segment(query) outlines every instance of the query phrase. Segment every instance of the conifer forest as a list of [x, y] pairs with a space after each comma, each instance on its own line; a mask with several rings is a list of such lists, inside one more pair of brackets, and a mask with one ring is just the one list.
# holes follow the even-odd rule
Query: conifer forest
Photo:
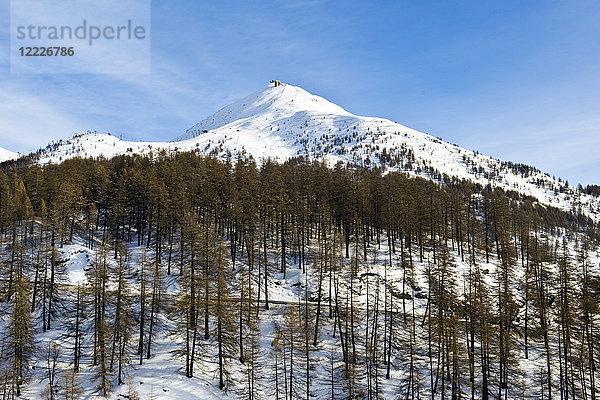
[[535, 198], [517, 192], [443, 176], [426, 179], [398, 171], [325, 164], [296, 157], [285, 162], [219, 159], [193, 152], [172, 154], [122, 155], [112, 158], [75, 158], [44, 166], [24, 158], [0, 165], [0, 399], [86, 399], [90, 398], [169, 399], [187, 398], [276, 399], [422, 399], [537, 399], [556, 400], [597, 399], [600, 355], [600, 231], [597, 222], [577, 209], [567, 211], [538, 203]]

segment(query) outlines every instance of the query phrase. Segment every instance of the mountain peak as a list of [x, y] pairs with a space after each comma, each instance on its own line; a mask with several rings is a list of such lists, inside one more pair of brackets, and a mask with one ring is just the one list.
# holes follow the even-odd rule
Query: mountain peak
[[273, 121], [293, 116], [297, 113], [304, 113], [313, 115], [323, 114], [345, 116], [353, 116], [341, 107], [319, 96], [310, 93], [300, 87], [274, 81], [265, 87], [223, 108], [186, 131], [186, 133], [178, 137], [176, 141], [191, 139], [206, 131], [220, 128], [233, 122], [253, 118], [267, 119]]

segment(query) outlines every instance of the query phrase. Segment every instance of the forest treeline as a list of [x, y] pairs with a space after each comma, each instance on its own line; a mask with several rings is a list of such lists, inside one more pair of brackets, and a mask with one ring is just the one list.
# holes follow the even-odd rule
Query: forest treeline
[[[234, 390], [247, 399], [345, 398], [378, 399], [392, 394], [404, 399], [515, 398], [596, 399], [596, 362], [600, 353], [598, 326], [600, 279], [592, 254], [597, 251], [598, 229], [596, 222], [575, 210], [569, 212], [538, 204], [532, 197], [444, 177], [443, 184], [397, 172], [328, 166], [296, 158], [280, 164], [268, 160], [258, 165], [253, 160], [223, 161], [191, 152], [153, 157], [121, 156], [110, 159], [71, 159], [55, 165], [5, 164], [0, 171], [0, 289], [3, 330], [0, 357], [0, 392], [5, 399], [19, 397], [36, 364], [45, 366], [46, 398], [78, 399], [85, 387], [78, 376], [82, 367], [94, 371], [94, 389], [103, 396], [127, 381], [128, 367], [153, 358], [158, 335], [173, 337], [173, 360], [188, 378], [196, 376], [204, 358], [215, 356], [218, 388]], [[67, 264], [60, 251], [62, 247], [79, 241], [93, 253], [85, 269], [85, 282], [69, 284]], [[282, 285], [292, 273], [303, 278], [296, 284], [297, 301], [283, 307], [268, 297], [274, 285]], [[64, 346], [36, 344], [37, 334], [59, 329]], [[274, 324], [274, 334], [267, 346], [262, 333], [268, 323]], [[537, 370], [523, 372], [531, 358]]]

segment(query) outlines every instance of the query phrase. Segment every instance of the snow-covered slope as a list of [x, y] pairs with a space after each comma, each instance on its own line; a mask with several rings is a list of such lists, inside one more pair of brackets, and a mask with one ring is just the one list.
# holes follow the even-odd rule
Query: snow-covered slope
[[20, 157], [20, 154], [5, 149], [0, 147], [0, 162], [2, 162], [16, 159]]
[[187, 130], [185, 134], [178, 137], [175, 141], [180, 141], [193, 138], [207, 130], [216, 129], [235, 121], [246, 121], [255, 119], [259, 115], [265, 116], [265, 120], [275, 120], [290, 117], [297, 113], [316, 114], [329, 114], [345, 116], [353, 116], [339, 106], [332, 103], [321, 97], [313, 95], [299, 87], [284, 84], [280, 86], [269, 85], [266, 89], [260, 90], [240, 100], [229, 105]]
[[380, 166], [388, 170], [399, 170], [433, 179], [439, 179], [444, 175], [473, 181], [485, 185], [489, 184], [533, 196], [541, 202], [567, 210], [579, 207], [596, 220], [600, 214], [600, 200], [596, 197], [588, 196], [534, 168], [500, 161], [453, 145], [429, 135], [383, 118], [356, 116], [321, 97], [310, 94], [301, 88], [286, 84], [278, 86], [270, 85], [224, 108], [191, 128], [173, 142], [127, 142], [110, 135], [101, 134], [79, 135], [70, 140], [57, 143], [47, 147], [40, 155], [40, 163], [56, 162], [75, 156], [113, 156], [126, 153], [155, 153], [160, 150], [173, 151], [197, 151], [222, 157], [251, 155], [257, 160], [270, 158], [282, 161], [295, 156], [305, 156], [312, 159], [322, 159], [332, 165], [338, 162], [367, 166]]

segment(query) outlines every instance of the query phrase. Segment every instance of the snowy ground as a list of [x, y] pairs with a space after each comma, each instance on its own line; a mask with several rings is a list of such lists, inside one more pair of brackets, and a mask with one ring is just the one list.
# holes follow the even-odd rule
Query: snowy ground
[[[204, 344], [194, 378], [187, 378], [182, 370], [183, 361], [172, 352], [182, 343], [164, 330], [155, 343], [151, 359], [145, 360], [141, 367], [134, 359], [128, 370], [128, 384], [115, 387], [109, 399], [122, 399], [127, 397], [131, 388], [138, 392], [142, 399], [237, 399], [244, 390], [244, 367], [238, 360], [228, 360], [228, 367], [233, 371], [232, 380], [226, 391], [219, 391], [216, 358], [216, 346], [213, 338]], [[291, 257], [286, 280], [277, 270], [271, 273], [269, 296], [273, 302], [271, 310], [260, 310], [261, 345], [263, 361], [262, 398], [271, 398], [274, 389], [272, 359], [269, 353], [275, 330], [275, 324], [281, 322], [285, 309], [303, 301], [305, 277], [299, 266], [292, 263]], [[326, 300], [322, 303], [324, 316], [318, 346], [312, 352], [313, 379], [312, 390], [319, 397], [330, 397], [329, 367], [332, 349], [336, 351], [335, 367], [340, 369], [339, 338], [333, 338], [333, 320], [328, 318], [328, 304]], [[33, 379], [24, 392], [24, 398], [37, 398], [47, 383], [44, 377], [46, 364], [44, 354], [48, 342], [55, 341], [61, 344], [62, 351], [59, 368], [67, 368], [73, 343], [63, 337], [61, 329], [54, 329], [42, 335], [38, 327], [36, 342], [41, 355], [33, 371]], [[371, 297], [377, 289], [377, 275], [382, 279], [385, 275], [384, 265], [389, 259], [387, 244], [383, 241], [380, 247], [373, 243], [369, 246], [367, 262], [363, 262], [362, 274], [370, 273], [369, 277], [357, 281], [355, 301], [358, 308], [364, 309], [366, 302], [367, 278]], [[420, 324], [426, 309], [426, 300], [420, 296], [415, 299], [415, 313], [417, 317], [415, 358], [417, 366], [417, 375], [422, 386], [422, 395], [426, 397], [429, 378], [425, 328]], [[66, 262], [70, 284], [85, 284], [85, 269], [93, 256], [93, 252], [78, 242], [63, 246], [61, 253]], [[408, 354], [394, 352], [391, 380], [385, 380], [383, 370], [378, 384], [385, 398], [395, 398], [401, 394], [407, 377]], [[540, 371], [545, 367], [545, 355], [542, 343], [530, 341], [530, 358], [525, 360], [522, 353], [517, 355], [526, 387], [539, 387]], [[86, 399], [96, 398], [92, 366], [87, 347], [79, 376], [86, 393]], [[419, 287], [425, 292], [428, 284], [425, 272], [432, 260], [432, 253], [426, 252], [422, 262], [414, 255], [415, 269]], [[400, 267], [400, 254], [392, 254], [392, 266], [387, 272], [387, 280], [401, 291], [403, 273]], [[464, 280], [470, 267], [453, 251], [453, 261], [458, 282]], [[478, 260], [481, 270], [489, 270], [485, 278], [492, 286], [495, 267], [495, 261], [485, 265], [480, 254]], [[402, 325], [395, 333], [399, 339], [408, 343], [410, 332], [407, 326]], [[309, 264], [309, 291], [314, 295], [316, 286], [313, 267]], [[589, 255], [595, 272], [599, 270], [600, 255], [596, 252]], [[142, 249], [137, 247], [131, 247], [133, 266]], [[537, 399], [538, 393], [528, 392], [526, 398]], [[394, 306], [396, 312], [401, 312], [402, 305], [399, 300]], [[406, 301], [407, 313], [412, 313], [412, 302]], [[271, 251], [270, 257], [275, 261], [279, 255]], [[557, 352], [557, 342], [552, 342], [552, 351]], [[338, 380], [336, 391], [341, 391], [342, 382]], [[175, 289], [176, 285], [171, 279], [170, 291]], [[245, 266], [243, 258], [238, 264], [241, 269]], [[364, 329], [363, 321], [359, 321], [359, 330]], [[575, 248], [571, 247], [571, 256], [575, 254]], [[517, 296], [523, 296], [516, 286]], [[551, 272], [556, 266], [548, 265]], [[378, 287], [383, 294], [383, 285]], [[163, 314], [162, 319], [170, 318]]]
[[10, 160], [14, 160], [22, 156], [18, 153], [10, 151], [6, 149], [0, 147], [0, 163], [6, 161]]

